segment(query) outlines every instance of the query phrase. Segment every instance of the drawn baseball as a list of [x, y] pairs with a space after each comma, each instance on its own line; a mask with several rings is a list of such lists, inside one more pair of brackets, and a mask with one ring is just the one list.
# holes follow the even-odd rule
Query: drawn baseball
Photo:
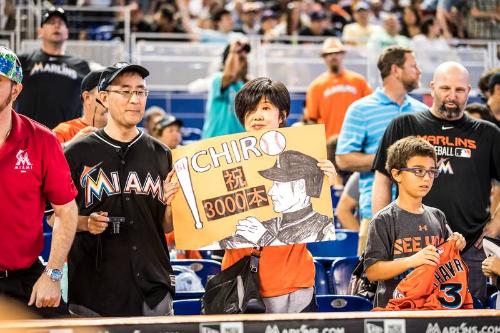
[[273, 130], [267, 132], [261, 136], [259, 143], [261, 149], [264, 153], [268, 155], [273, 156], [280, 154], [284, 150], [286, 146], [286, 138], [282, 133], [278, 131]]

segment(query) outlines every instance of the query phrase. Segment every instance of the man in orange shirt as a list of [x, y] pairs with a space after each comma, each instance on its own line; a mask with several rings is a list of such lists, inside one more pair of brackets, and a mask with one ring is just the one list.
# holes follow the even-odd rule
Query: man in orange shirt
[[97, 87], [102, 71], [102, 70], [98, 71], [93, 71], [86, 75], [82, 81], [81, 88], [81, 97], [83, 105], [83, 113], [81, 117], [58, 124], [53, 130], [62, 146], [66, 146], [82, 137], [86, 136], [105, 126], [107, 122], [107, 110], [102, 104], [97, 95]]
[[372, 90], [363, 76], [359, 74], [344, 68], [343, 63], [346, 50], [341, 42], [338, 38], [332, 37], [326, 39], [323, 44], [321, 55], [324, 60], [328, 70], [313, 81], [308, 88], [306, 98], [306, 104], [305, 119], [325, 124], [327, 138], [339, 133], [346, 113], [349, 106], [355, 101], [370, 94]]

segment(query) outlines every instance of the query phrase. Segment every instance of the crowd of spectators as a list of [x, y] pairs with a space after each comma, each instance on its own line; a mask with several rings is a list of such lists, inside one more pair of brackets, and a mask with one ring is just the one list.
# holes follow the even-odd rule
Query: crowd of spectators
[[[300, 1], [276, 0], [247, 1], [241, 0], [91, 0], [66, 0], [58, 2], [53, 5], [91, 7], [83, 11], [74, 11], [71, 15], [72, 26], [70, 26], [72, 37], [82, 39], [104, 39], [123, 38], [125, 17], [125, 11], [112, 12], [108, 9], [113, 6], [130, 9], [130, 32], [191, 33], [190, 40], [215, 41], [227, 42], [235, 35], [261, 35], [267, 42], [281, 36], [337, 36], [352, 44], [365, 44], [374, 36], [375, 42], [384, 44], [397, 39], [398, 44], [404, 46], [408, 40], [418, 36], [428, 36], [430, 17], [436, 18], [435, 24], [445, 39], [459, 38], [482, 39], [498, 39], [500, 35], [500, 10], [495, 0], [478, 1], [448, 0], [369, 0], [365, 1], [353, 0], [334, 1], [330, 0], [304, 0]], [[0, 9], [3, 13], [0, 23], [0, 30], [13, 30], [15, 26], [15, 0], [6, 0]]]

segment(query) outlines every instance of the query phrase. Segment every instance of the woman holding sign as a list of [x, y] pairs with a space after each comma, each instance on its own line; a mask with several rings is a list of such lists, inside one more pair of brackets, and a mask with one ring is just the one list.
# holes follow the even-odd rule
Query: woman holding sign
[[[260, 292], [265, 304], [268, 313], [292, 313], [316, 311], [316, 303], [314, 295], [314, 287], [315, 272], [313, 259], [305, 244], [293, 244], [295, 245], [272, 246], [262, 247], [259, 265], [259, 272]], [[248, 132], [284, 127], [290, 109], [290, 96], [288, 90], [281, 82], [273, 81], [267, 78], [257, 78], [245, 84], [235, 97], [235, 112], [239, 120]], [[223, 269], [230, 267], [242, 258], [251, 254], [252, 248], [227, 249], [222, 264]], [[319, 161], [317, 165], [329, 179], [330, 185], [332, 185], [336, 174], [335, 168], [330, 161], [325, 159]]]

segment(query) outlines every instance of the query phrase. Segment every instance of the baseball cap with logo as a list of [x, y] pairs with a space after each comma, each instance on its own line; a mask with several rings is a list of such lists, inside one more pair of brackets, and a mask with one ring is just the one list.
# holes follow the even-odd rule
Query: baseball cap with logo
[[122, 73], [127, 72], [135, 72], [141, 75], [142, 78], [146, 78], [149, 74], [149, 71], [145, 68], [139, 65], [127, 63], [128, 62], [118, 62], [113, 65], [108, 67], [104, 69], [100, 77], [98, 88], [98, 91], [104, 91], [112, 82], [116, 77]]
[[323, 43], [321, 54], [323, 56], [327, 54], [345, 52], [346, 50], [339, 38], [334, 37], [330, 37], [326, 39], [325, 39]]
[[92, 71], [87, 74], [83, 79], [81, 85], [81, 90], [80, 92], [81, 94], [86, 91], [90, 91], [97, 87], [99, 83], [101, 75], [103, 71], [104, 70], [98, 70], [96, 71]]
[[261, 176], [267, 179], [280, 182], [286, 182], [295, 181], [301, 179], [305, 179], [306, 189], [307, 194], [312, 197], [319, 197], [320, 195], [323, 181], [323, 173], [317, 165], [318, 161], [310, 156], [294, 150], [287, 150], [278, 155], [278, 159], [273, 167], [265, 170], [257, 171]]
[[21, 83], [23, 78], [22, 68], [19, 60], [17, 56], [13, 51], [8, 48], [4, 46], [0, 46], [0, 75], [1, 75], [17, 83]]
[[43, 26], [50, 18], [54, 16], [58, 16], [64, 21], [67, 26], [68, 24], [68, 20], [64, 10], [60, 7], [51, 7], [44, 13], [42, 17], [41, 26]]
[[182, 128], [183, 123], [181, 120], [172, 115], [166, 115], [166, 116], [156, 123], [154, 127], [154, 131], [158, 133], [160, 133], [167, 127], [175, 124], [176, 125], [177, 125]]

